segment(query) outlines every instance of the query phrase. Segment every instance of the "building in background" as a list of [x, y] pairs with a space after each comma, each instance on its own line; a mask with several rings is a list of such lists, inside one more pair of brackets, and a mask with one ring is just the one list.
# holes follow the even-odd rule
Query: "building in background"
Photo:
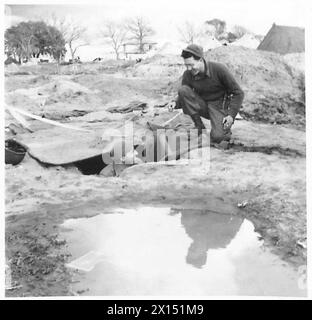
[[275, 52], [281, 54], [296, 53], [305, 52], [305, 31], [303, 28], [288, 26], [278, 26], [274, 22], [271, 28], [260, 44], [257, 49], [259, 50], [270, 51]]
[[142, 58], [150, 51], [155, 49], [157, 44], [157, 42], [146, 42], [142, 43], [142, 53], [139, 49], [138, 43], [134, 43], [128, 42], [127, 43], [123, 43], [123, 50], [124, 58], [127, 59], [131, 60], [134, 59], [138, 59]]

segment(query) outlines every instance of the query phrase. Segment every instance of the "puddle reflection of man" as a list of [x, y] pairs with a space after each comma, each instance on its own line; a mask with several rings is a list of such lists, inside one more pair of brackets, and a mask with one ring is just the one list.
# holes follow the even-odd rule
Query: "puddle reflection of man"
[[207, 258], [207, 251], [210, 249], [215, 249], [224, 248], [228, 245], [238, 232], [243, 221], [243, 219], [239, 217], [235, 217], [224, 214], [212, 213], [208, 211], [188, 210], [182, 210], [184, 209], [175, 211], [181, 213], [181, 222], [187, 234], [193, 241], [188, 249], [186, 260], [187, 263], [192, 265], [197, 268], [200, 268], [206, 264]]

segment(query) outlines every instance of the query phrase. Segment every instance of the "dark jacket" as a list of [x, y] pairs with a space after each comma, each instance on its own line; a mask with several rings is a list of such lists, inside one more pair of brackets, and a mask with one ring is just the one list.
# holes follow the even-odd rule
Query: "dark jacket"
[[[227, 68], [223, 64], [209, 61], [207, 64], [205, 60], [205, 74], [193, 76], [191, 71], [186, 70], [183, 75], [182, 81], [182, 85], [186, 85], [192, 88], [203, 100], [207, 102], [212, 101], [223, 100], [225, 96], [228, 98], [226, 103], [227, 109], [227, 113], [234, 118], [238, 112], [241, 106], [244, 97], [244, 93], [241, 88]], [[177, 109], [181, 106], [177, 105]]]

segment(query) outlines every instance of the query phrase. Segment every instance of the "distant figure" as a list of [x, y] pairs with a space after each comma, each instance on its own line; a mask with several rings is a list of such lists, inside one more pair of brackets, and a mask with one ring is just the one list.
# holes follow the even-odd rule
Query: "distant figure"
[[228, 148], [231, 135], [231, 128], [242, 103], [244, 97], [244, 93], [230, 72], [223, 64], [209, 61], [204, 55], [202, 47], [195, 44], [186, 47], [182, 52], [181, 56], [187, 69], [183, 75], [182, 84], [178, 90], [178, 95], [175, 101], [168, 104], [169, 111], [175, 109], [182, 108], [184, 113], [190, 116], [199, 132], [200, 135], [205, 128], [200, 116], [210, 120], [211, 124], [210, 141], [212, 145], [218, 148], [224, 149]]

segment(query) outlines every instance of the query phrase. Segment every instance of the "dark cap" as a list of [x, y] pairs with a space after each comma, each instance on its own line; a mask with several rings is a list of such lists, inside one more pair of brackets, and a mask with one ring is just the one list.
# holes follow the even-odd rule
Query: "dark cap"
[[188, 45], [183, 51], [185, 51], [193, 54], [198, 57], [203, 58], [204, 56], [203, 48], [201, 46], [194, 44], [190, 44], [192, 45]]

